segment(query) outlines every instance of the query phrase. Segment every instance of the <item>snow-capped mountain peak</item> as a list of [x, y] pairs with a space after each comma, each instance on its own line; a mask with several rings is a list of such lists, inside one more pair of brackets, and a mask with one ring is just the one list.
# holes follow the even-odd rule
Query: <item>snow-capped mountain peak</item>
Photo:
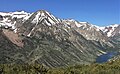
[[[47, 23], [47, 25], [51, 26], [52, 25], [60, 22], [60, 20], [59, 19], [55, 17], [51, 14], [48, 12], [44, 10], [41, 10], [37, 12], [36, 13], [35, 17], [32, 22], [33, 23], [39, 24], [37, 23], [43, 20]], [[46, 19], [48, 20], [45, 20]]]

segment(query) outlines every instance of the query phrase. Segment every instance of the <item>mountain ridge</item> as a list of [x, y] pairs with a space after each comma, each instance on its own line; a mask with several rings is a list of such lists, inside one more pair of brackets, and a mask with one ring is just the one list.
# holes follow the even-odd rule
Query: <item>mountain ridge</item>
[[[115, 50], [119, 51], [119, 47], [117, 47], [113, 44], [117, 42], [112, 40], [112, 39], [114, 36], [112, 38], [107, 36], [102, 30], [95, 26], [87, 22], [80, 22], [73, 20], [63, 20], [53, 16], [52, 14], [44, 10], [40, 10], [38, 11], [28, 15], [27, 13], [24, 17], [18, 18], [22, 14], [16, 15], [17, 17], [12, 18], [12, 16], [10, 15], [2, 16], [2, 14], [0, 14], [1, 15], [0, 20], [1, 38], [2, 40], [2, 35], [4, 35], [7, 39], [8, 42], [5, 43], [9, 45], [9, 40], [11, 46], [14, 45], [14, 52], [10, 47], [11, 51], [7, 50], [5, 47], [1, 47], [0, 50], [6, 53], [4, 54], [6, 55], [1, 54], [1, 56], [6, 57], [8, 57], [8, 58], [5, 58], [1, 61], [0, 62], [1, 64], [4, 60], [4, 62], [9, 63], [32, 63], [36, 62], [44, 65], [50, 67], [55, 67], [71, 65], [75, 63], [78, 64], [89, 64], [95, 62], [95, 59], [99, 56], [106, 53], [111, 49], [112, 52], [115, 48]], [[117, 30], [113, 31], [115, 36], [118, 35], [119, 35], [119, 27]], [[3, 44], [5, 40], [6, 39], [3, 39]], [[7, 23], [11, 24], [9, 25], [5, 24]], [[13, 36], [9, 36], [10, 33]], [[8, 56], [8, 52], [9, 53], [9, 57]]]
[[[7, 13], [3, 12], [0, 12], [1, 17], [1, 21], [2, 19], [4, 20], [0, 22], [1, 25], [0, 26], [5, 26], [7, 29], [8, 26], [11, 27], [11, 25], [14, 30], [15, 27], [14, 26], [16, 22], [12, 22], [13, 20], [7, 20], [10, 21], [7, 23], [11, 23], [9, 22], [12, 21], [10, 22], [12, 23], [7, 25], [7, 24], [6, 20], [9, 18], [2, 18], [5, 17], [11, 16], [12, 19], [17, 19], [15, 18], [19, 19], [23, 19], [22, 18], [25, 20], [22, 20], [23, 22], [29, 18], [33, 13], [29, 13], [22, 11], [18, 11], [20, 12], [5, 12]], [[100, 30], [104, 32], [110, 32], [108, 31], [110, 27], [111, 28], [113, 26], [113, 30], [112, 28], [113, 32], [115, 29], [119, 24], [115, 24], [109, 26], [104, 27], [100, 27], [89, 23], [87, 22], [79, 22], [73, 19], [66, 19], [66, 20], [67, 21], [71, 21], [75, 22], [76, 26], [78, 27], [83, 26], [77, 23], [79, 23], [83, 24], [87, 23], [90, 25], [88, 26], [95, 27], [97, 31], [101, 31]], [[35, 13], [40, 12], [42, 16], [42, 11], [44, 15], [44, 13], [48, 15], [48, 16], [52, 16], [52, 19], [54, 19], [58, 21], [54, 21], [58, 23], [61, 22], [59, 21], [64, 22], [65, 20], [56, 18], [57, 17], [55, 17], [52, 15], [50, 15], [52, 14], [45, 10], [40, 10]], [[107, 34], [105, 34], [109, 37], [111, 36], [109, 34], [111, 33]], [[49, 25], [51, 24], [49, 23], [48, 23]], [[53, 25], [53, 22], [52, 23]], [[55, 24], [56, 23], [54, 23], [54, 24]], [[65, 22], [65, 23], [66, 23], [66, 22]], [[115, 27], [114, 26], [115, 25]]]

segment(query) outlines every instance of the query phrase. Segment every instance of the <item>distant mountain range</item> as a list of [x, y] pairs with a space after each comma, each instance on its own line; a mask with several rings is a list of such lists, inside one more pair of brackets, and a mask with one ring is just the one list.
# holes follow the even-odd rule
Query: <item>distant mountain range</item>
[[32, 13], [28, 13], [23, 11], [17, 12], [0, 12], [0, 57], [0, 63], [9, 63], [18, 64], [29, 63], [27, 64], [35, 63], [39, 63], [49, 67], [57, 67], [70, 65], [79, 64], [89, 64], [95, 62], [96, 58], [101, 55], [111, 51], [119, 52], [120, 50], [120, 45], [119, 47], [120, 41], [120, 24], [115, 24], [105, 27], [99, 27], [92, 24], [88, 22], [80, 22], [73, 19], [60, 19], [54, 16], [50, 13], [44, 10], [39, 10], [39, 11]]

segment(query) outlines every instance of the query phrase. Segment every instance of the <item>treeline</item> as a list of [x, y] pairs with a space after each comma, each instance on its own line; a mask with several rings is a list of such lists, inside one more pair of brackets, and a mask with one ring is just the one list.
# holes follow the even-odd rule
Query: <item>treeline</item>
[[54, 68], [50, 69], [49, 67], [49, 69], [44, 67], [45, 66], [37, 64], [25, 65], [18, 65], [2, 64], [0, 66], [0, 74], [120, 74], [120, 60], [116, 60], [118, 61], [111, 61], [106, 63], [100, 64], [95, 63], [90, 65], [78, 65], [66, 67], [58, 68]]

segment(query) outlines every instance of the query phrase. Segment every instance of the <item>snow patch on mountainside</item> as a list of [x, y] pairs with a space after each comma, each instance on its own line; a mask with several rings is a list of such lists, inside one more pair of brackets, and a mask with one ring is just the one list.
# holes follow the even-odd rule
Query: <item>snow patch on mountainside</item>
[[112, 25], [104, 27], [100, 27], [100, 28], [103, 32], [107, 34], [108, 37], [112, 36], [112, 34], [114, 31], [119, 25], [117, 24], [113, 24], [115, 25]]
[[4, 12], [0, 12], [0, 15], [4, 17], [7, 16], [11, 16], [12, 18], [16, 18], [14, 17], [19, 18], [23, 18], [30, 15], [31, 14], [23, 11], [19, 12], [8, 12], [10, 13]]
[[1, 15], [0, 20], [0, 27], [6, 28], [10, 28], [14, 30], [15, 33], [16, 31], [16, 26], [15, 28], [16, 20], [14, 19], [22, 19], [23, 22], [29, 18], [30, 17], [30, 13], [24, 12], [25, 11], [21, 11], [19, 12], [8, 12], [10, 13], [6, 12], [0, 12], [0, 17]]

